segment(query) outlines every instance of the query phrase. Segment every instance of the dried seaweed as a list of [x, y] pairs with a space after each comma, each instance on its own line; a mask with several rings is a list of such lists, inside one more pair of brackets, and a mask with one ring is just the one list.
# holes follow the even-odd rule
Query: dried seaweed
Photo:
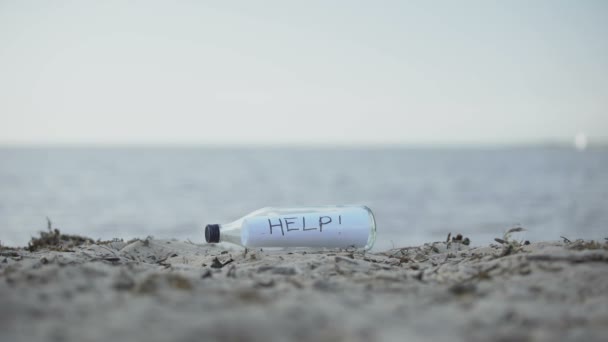
[[608, 249], [608, 241], [603, 244], [602, 244], [596, 241], [586, 241], [581, 239], [575, 240], [577, 241], [572, 242], [567, 245], [567, 248], [573, 250], [591, 250], [604, 249]]
[[512, 238], [512, 234], [518, 232], [522, 232], [527, 230], [520, 226], [518, 226], [509, 229], [504, 233], [502, 238], [495, 238], [494, 240], [502, 245], [503, 248], [501, 253], [497, 257], [501, 257], [513, 254], [522, 251], [523, 246], [531, 244], [528, 240], [524, 241], [519, 241]]
[[67, 251], [73, 247], [85, 244], [91, 244], [96, 243], [91, 238], [74, 235], [62, 234], [59, 229], [53, 228], [51, 220], [47, 218], [47, 232], [41, 231], [39, 237], [33, 237], [28, 244], [27, 251], [33, 252], [42, 249], [46, 249], [60, 251]]

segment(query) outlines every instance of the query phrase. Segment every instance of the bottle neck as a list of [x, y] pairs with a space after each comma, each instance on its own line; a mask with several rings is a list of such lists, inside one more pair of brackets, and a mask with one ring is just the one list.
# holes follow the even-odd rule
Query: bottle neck
[[241, 225], [243, 220], [238, 220], [233, 222], [225, 224], [217, 225], [218, 229], [217, 230], [218, 234], [217, 238], [218, 242], [229, 242], [238, 245], [242, 245], [241, 234], [242, 228], [241, 230]]

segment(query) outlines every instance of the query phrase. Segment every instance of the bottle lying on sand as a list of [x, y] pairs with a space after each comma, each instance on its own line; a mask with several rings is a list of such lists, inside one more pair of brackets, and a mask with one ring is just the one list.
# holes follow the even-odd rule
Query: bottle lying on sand
[[334, 206], [302, 207], [284, 208], [266, 207], [253, 212], [233, 222], [226, 224], [208, 224], [205, 229], [205, 238], [208, 243], [228, 242], [251, 248], [258, 247], [302, 247], [325, 248], [357, 248], [370, 249], [374, 244], [376, 237], [376, 226], [374, 216], [371, 210], [367, 206], [347, 205]]

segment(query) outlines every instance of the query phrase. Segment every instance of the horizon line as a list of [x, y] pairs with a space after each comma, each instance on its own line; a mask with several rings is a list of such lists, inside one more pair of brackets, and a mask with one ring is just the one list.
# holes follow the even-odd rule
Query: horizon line
[[[265, 142], [237, 142], [233, 143], [227, 142], [218, 143], [202, 142], [84, 142], [0, 142], [0, 148], [101, 148], [203, 148], [240, 148], [245, 149], [264, 148], [275, 149], [292, 148], [299, 149], [303, 148], [322, 149], [356, 149], [360, 148], [383, 149], [446, 149], [461, 148], [465, 149], [486, 148], [570, 148], [575, 149], [574, 143], [561, 140], [548, 140], [543, 141], [501, 142], [428, 142], [423, 143], [405, 142], [355, 142], [351, 143], [337, 142], [306, 143], [294, 142], [275, 143]], [[588, 144], [587, 149], [608, 148], [608, 139], [601, 139]]]

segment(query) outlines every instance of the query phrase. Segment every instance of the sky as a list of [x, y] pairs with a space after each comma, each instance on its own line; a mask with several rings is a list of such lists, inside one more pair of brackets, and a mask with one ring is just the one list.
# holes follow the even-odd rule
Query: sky
[[512, 144], [572, 142], [576, 134], [584, 133], [590, 142], [608, 142], [608, 1], [116, 1], [0, 1], [0, 144], [137, 144], [268, 144], [272, 145], [435, 144]]

